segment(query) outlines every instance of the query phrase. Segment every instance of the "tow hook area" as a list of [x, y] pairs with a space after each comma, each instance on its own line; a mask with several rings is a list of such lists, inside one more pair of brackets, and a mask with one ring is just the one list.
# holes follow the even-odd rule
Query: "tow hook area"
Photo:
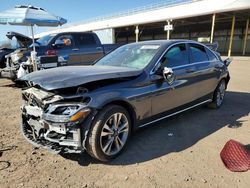
[[81, 134], [80, 127], [68, 127], [62, 123], [56, 123], [48, 122], [40, 118], [42, 115], [42, 111], [39, 107], [29, 106], [23, 106], [22, 108], [23, 114], [22, 131], [25, 137], [35, 145], [39, 145], [39, 147], [45, 147], [58, 152], [65, 151], [78, 152], [82, 151], [81, 140]]
[[33, 126], [28, 124], [27, 122], [23, 121], [21, 125], [21, 130], [25, 138], [32, 144], [37, 147], [41, 147], [46, 149], [53, 153], [81, 153], [83, 150], [81, 146], [80, 137], [80, 129], [73, 130], [67, 131], [67, 134], [61, 134], [54, 131], [50, 130], [45, 131], [44, 128], [39, 127], [40, 131]]

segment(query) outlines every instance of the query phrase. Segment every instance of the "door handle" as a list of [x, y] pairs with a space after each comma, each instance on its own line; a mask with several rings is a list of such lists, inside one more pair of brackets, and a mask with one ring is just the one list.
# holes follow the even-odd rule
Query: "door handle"
[[186, 73], [192, 73], [196, 70], [193, 69], [186, 69]]
[[102, 50], [102, 47], [96, 47], [96, 50]]
[[79, 49], [77, 48], [73, 49], [71, 50], [73, 51], [79, 51]]

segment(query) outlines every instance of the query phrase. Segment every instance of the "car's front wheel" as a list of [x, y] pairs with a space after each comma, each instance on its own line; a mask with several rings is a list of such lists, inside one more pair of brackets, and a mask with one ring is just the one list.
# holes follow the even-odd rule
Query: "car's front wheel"
[[129, 114], [123, 107], [115, 105], [109, 105], [100, 111], [97, 116], [94, 120], [88, 136], [86, 148], [88, 153], [95, 158], [102, 161], [107, 161], [115, 158], [121, 153], [125, 146], [128, 141], [130, 135], [131, 129], [131, 122]]
[[226, 87], [226, 83], [224, 79], [222, 80], [221, 80], [216, 89], [213, 95], [213, 100], [211, 104], [209, 104], [209, 107], [217, 109], [218, 108], [220, 108], [223, 102], [225, 94]]

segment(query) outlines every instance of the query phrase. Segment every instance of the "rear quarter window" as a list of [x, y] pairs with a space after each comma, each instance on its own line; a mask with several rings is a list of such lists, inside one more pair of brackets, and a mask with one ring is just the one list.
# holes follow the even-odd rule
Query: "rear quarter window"
[[208, 56], [210, 62], [211, 61], [215, 61], [219, 59], [210, 51], [211, 50], [206, 49], [206, 52]]

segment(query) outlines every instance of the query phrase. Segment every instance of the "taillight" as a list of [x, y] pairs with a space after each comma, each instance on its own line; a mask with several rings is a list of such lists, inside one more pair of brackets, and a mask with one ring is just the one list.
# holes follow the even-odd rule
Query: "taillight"
[[55, 50], [47, 50], [45, 54], [46, 55], [50, 56], [54, 56], [57, 55], [57, 51]]

